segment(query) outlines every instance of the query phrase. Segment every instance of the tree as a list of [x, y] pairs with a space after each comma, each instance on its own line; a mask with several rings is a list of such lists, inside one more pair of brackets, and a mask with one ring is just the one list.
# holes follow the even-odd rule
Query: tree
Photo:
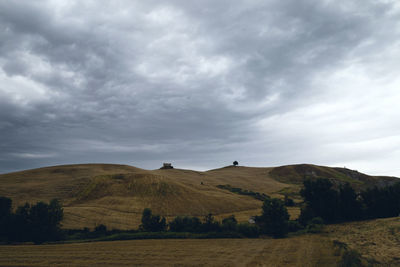
[[215, 221], [215, 220], [214, 216], [210, 213], [204, 217], [204, 221], [201, 226], [203, 232], [219, 232], [221, 228], [220, 229], [220, 225], [218, 221]]
[[35, 205], [31, 206], [29, 210], [24, 212], [28, 214], [28, 227], [32, 236], [32, 240], [36, 243], [41, 243], [48, 240], [57, 240], [60, 236], [60, 224], [63, 217], [63, 211], [62, 207], [60, 203], [57, 199], [53, 199], [49, 204], [43, 202], [39, 202]]
[[156, 232], [165, 231], [166, 229], [166, 220], [163, 216], [162, 218], [158, 215], [153, 215], [151, 209], [147, 208], [143, 210], [141, 222], [143, 222], [142, 223], [139, 228], [143, 231], [150, 232]]
[[6, 197], [0, 197], [0, 220], [10, 215], [11, 213], [12, 200]]
[[54, 199], [48, 204], [44, 202], [39, 202], [34, 205], [26, 204], [18, 207], [15, 213], [11, 215], [10, 223], [8, 227], [8, 240], [13, 241], [32, 241], [36, 243], [42, 243], [46, 241], [57, 240], [62, 238], [60, 226], [63, 218], [63, 210], [59, 200]]
[[234, 161], [233, 164], [235, 166], [237, 166], [239, 164], [238, 161]]
[[367, 218], [381, 218], [398, 216], [400, 213], [400, 182], [396, 183], [396, 184], [382, 188], [374, 187], [367, 190], [361, 193], [361, 197], [364, 208], [365, 216]]
[[318, 179], [314, 181], [312, 180], [305, 180], [303, 184], [304, 184], [304, 188], [300, 192], [305, 201], [308, 208], [312, 210], [315, 215], [321, 217], [325, 222], [329, 223], [337, 221], [340, 217], [339, 204], [339, 196], [337, 191], [332, 188], [332, 183], [327, 179]]
[[279, 199], [274, 198], [270, 199], [266, 199], [263, 204], [262, 209], [263, 211], [261, 216], [256, 216], [256, 222], [260, 227], [262, 232], [266, 234], [270, 235], [274, 237], [283, 237], [287, 234], [288, 230], [288, 225], [289, 215], [283, 201]]
[[284, 201], [286, 206], [291, 207], [295, 206], [294, 200], [288, 197], [288, 195], [285, 195], [284, 197]]
[[98, 225], [95, 227], [94, 232], [95, 232], [97, 236], [102, 236], [106, 234], [107, 232], [107, 227], [103, 224], [99, 224], [101, 225]]
[[362, 215], [361, 204], [357, 199], [357, 195], [355, 191], [350, 185], [349, 183], [344, 184], [346, 185], [341, 185], [339, 188], [339, 208], [340, 216], [341, 220], [348, 221], [357, 220], [355, 219], [360, 219]]
[[12, 217], [11, 208], [12, 204], [12, 200], [8, 198], [4, 197], [0, 197], [0, 240], [8, 240], [9, 238], [9, 229], [12, 224], [12, 220], [11, 222]]

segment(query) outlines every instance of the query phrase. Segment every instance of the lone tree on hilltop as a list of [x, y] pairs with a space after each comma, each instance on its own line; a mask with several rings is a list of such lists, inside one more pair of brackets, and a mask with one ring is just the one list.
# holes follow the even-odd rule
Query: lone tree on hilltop
[[234, 166], [237, 166], [239, 164], [238, 161], [235, 160], [233, 163]]

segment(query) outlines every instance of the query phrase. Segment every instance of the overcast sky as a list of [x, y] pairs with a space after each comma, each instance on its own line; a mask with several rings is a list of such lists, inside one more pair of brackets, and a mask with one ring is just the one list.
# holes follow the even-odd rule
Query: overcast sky
[[159, 168], [163, 162], [171, 162], [175, 167], [203, 170], [225, 166], [236, 160], [243, 166], [272, 166], [300, 163], [347, 167], [371, 174], [400, 176], [400, 5], [397, 0], [366, 1], [337, 0], [197, 1], [133, 1], [129, 0], [97, 1], [52, 1], [0, 0], [0, 173], [52, 165], [76, 163], [121, 163], [148, 169]]

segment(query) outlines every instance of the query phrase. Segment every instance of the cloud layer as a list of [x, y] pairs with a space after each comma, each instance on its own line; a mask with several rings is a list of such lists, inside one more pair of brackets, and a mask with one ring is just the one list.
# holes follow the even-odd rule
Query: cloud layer
[[249, 166], [267, 166], [306, 162], [318, 164], [345, 166], [374, 174], [400, 175], [396, 160], [400, 154], [400, 74], [400, 8], [396, 1], [364, 1], [361, 6], [358, 1], [222, 1], [113, 1], [108, 3], [92, 1], [0, 1], [0, 172], [57, 164], [89, 162], [125, 163], [145, 168], [157, 168], [164, 160], [182, 168], [207, 169], [229, 164], [234, 160]]

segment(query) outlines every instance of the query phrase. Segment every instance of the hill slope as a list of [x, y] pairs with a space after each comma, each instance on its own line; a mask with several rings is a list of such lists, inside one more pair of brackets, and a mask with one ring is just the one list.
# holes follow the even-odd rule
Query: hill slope
[[[294, 165], [271, 168], [237, 167], [230, 166], [204, 172], [175, 169], [150, 171], [125, 165], [103, 164], [80, 164], [49, 167], [0, 175], [0, 195], [13, 198], [14, 207], [27, 202], [48, 201], [54, 198], [59, 198], [63, 203], [65, 214], [64, 227], [69, 228], [94, 227], [99, 224], [105, 224], [109, 227], [124, 229], [135, 228], [139, 225], [142, 210], [147, 207], [151, 208], [154, 212], [170, 218], [180, 215], [203, 216], [211, 212], [220, 218], [234, 213], [240, 221], [247, 220], [249, 216], [259, 214], [262, 202], [249, 196], [241, 195], [216, 187], [220, 185], [228, 185], [246, 190], [283, 198], [283, 194], [289, 194], [296, 199], [304, 177], [323, 177], [328, 178], [337, 183], [349, 182], [356, 187], [365, 187], [373, 185], [385, 185], [397, 180], [392, 177], [375, 177], [369, 176], [345, 169], [324, 167], [312, 165]], [[294, 215], [298, 214], [298, 208], [293, 208], [289, 210]]]

